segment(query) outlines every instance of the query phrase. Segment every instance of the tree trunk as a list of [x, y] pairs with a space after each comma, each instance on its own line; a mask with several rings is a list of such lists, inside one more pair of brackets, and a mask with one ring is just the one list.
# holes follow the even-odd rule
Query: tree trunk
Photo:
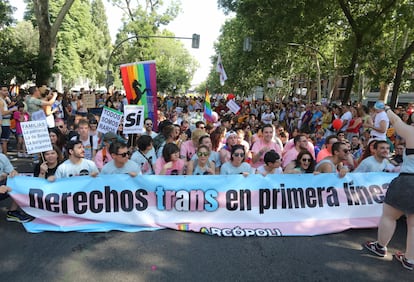
[[390, 84], [386, 82], [380, 82], [380, 87], [379, 100], [384, 101], [384, 103], [387, 103], [388, 96], [390, 88]]
[[52, 74], [54, 54], [57, 42], [57, 33], [62, 23], [65, 16], [75, 0], [66, 0], [58, 14], [52, 26], [50, 21], [49, 0], [33, 0], [34, 10], [39, 30], [39, 47], [38, 64], [36, 76], [36, 85], [48, 85], [50, 79]]
[[360, 40], [359, 36], [356, 36], [356, 42], [351, 61], [348, 67], [348, 77], [346, 83], [346, 87], [345, 92], [342, 98], [342, 104], [346, 104], [349, 102], [352, 89], [355, 75], [355, 69], [359, 55], [360, 42], [362, 42], [362, 37]]
[[404, 70], [404, 65], [406, 61], [411, 55], [414, 51], [414, 40], [407, 48], [402, 56], [398, 61], [394, 82], [391, 99], [390, 103], [390, 107], [394, 108], [397, 107], [397, 96], [398, 98], [400, 83], [401, 85], [402, 74]]

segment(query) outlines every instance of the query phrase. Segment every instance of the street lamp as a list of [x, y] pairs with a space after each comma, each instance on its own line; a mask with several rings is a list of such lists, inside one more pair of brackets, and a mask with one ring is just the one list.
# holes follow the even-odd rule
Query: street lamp
[[112, 51], [108, 59], [106, 71], [106, 88], [108, 89], [110, 85], [112, 85], [114, 81], [114, 78], [112, 74], [112, 71], [109, 71], [109, 67], [111, 59], [116, 50], [124, 43], [129, 40], [133, 39], [146, 38], [158, 38], [179, 39], [191, 39], [192, 41], [192, 48], [199, 48], [200, 40], [200, 35], [196, 34], [193, 34], [192, 37], [181, 37], [167, 36], [147, 35], [137, 35], [131, 36], [125, 39], [118, 43]]

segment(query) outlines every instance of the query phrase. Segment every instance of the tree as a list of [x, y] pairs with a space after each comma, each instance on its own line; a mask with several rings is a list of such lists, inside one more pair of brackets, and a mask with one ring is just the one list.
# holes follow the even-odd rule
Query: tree
[[9, 84], [12, 79], [15, 79], [17, 84], [20, 84], [32, 79], [36, 63], [38, 48], [37, 42], [38, 34], [34, 29], [31, 23], [26, 21], [18, 23], [15, 27], [8, 27], [0, 31], [0, 52], [3, 56], [0, 56], [0, 83], [5, 84]]
[[12, 17], [15, 8], [10, 5], [9, 0], [4, 0], [0, 2], [0, 30], [3, 28], [7, 26], [10, 26], [14, 21]]
[[[195, 71], [196, 63], [185, 49], [183, 45], [177, 40], [166, 38], [154, 38], [152, 37], [163, 36], [174, 37], [173, 33], [166, 31], [162, 31], [160, 27], [166, 25], [175, 18], [180, 9], [178, 5], [173, 1], [168, 7], [162, 7], [163, 1], [142, 1], [144, 4], [137, 0], [134, 6], [130, 0], [118, 0], [113, 2], [125, 11], [124, 25], [117, 36], [116, 45], [126, 39], [114, 53], [111, 63], [115, 66], [126, 63], [149, 60], [156, 60], [157, 64], [157, 87], [160, 92], [175, 93], [179, 92], [183, 93], [189, 86]], [[135, 39], [126, 40], [133, 35]], [[160, 14], [160, 10], [165, 11]]]
[[54, 62], [53, 62], [57, 41], [57, 35], [60, 27], [66, 15], [74, 2], [74, 0], [65, 0], [52, 24], [51, 19], [49, 0], [33, 0], [33, 8], [39, 32], [39, 49], [36, 76], [36, 83], [39, 85], [47, 85], [51, 77]]

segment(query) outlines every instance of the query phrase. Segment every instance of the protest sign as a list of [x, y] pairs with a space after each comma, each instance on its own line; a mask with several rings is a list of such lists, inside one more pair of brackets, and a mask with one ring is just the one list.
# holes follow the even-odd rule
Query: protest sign
[[122, 112], [106, 107], [104, 107], [100, 118], [98, 126], [97, 131], [103, 133], [111, 132], [116, 133], [118, 129], [118, 127], [122, 118]]
[[397, 173], [350, 173], [340, 179], [337, 174], [310, 174], [262, 175], [254, 174], [247, 177], [240, 175], [182, 176], [170, 176], [148, 175], [133, 177], [126, 174], [90, 176], [80, 176], [62, 179], [50, 183], [43, 179], [17, 176], [8, 180], [8, 185], [13, 188], [11, 195], [23, 210], [37, 219], [23, 225], [30, 232], [55, 231], [107, 231], [111, 230], [136, 231], [169, 228], [177, 230], [197, 232], [220, 236], [306, 236], [340, 232], [352, 228], [373, 228], [377, 226], [382, 210], [382, 203], [389, 184]]
[[226, 105], [230, 110], [232, 112], [235, 114], [237, 114], [239, 112], [240, 108], [240, 106], [232, 99], [230, 100], [226, 103]]
[[28, 154], [31, 154], [43, 152], [53, 149], [49, 135], [48, 128], [46, 120], [40, 120], [36, 121], [21, 122], [21, 126], [25, 144], [27, 149]]
[[83, 95], [82, 93], [82, 98], [83, 106], [88, 109], [91, 108], [95, 108], [96, 106], [96, 99], [95, 94], [91, 93], [84, 93]]
[[123, 133], [125, 134], [142, 133], [143, 129], [143, 125], [145, 117], [145, 111], [144, 106], [140, 105], [126, 105], [124, 108], [124, 112], [125, 116], [124, 120]]

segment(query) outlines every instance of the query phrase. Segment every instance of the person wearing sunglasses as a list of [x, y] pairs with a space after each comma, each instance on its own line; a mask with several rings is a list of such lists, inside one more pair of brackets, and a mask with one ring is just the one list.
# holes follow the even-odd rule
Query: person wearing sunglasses
[[140, 174], [141, 174], [141, 170], [137, 163], [129, 159], [130, 153], [127, 144], [119, 142], [112, 142], [109, 148], [110, 155], [111, 153], [112, 160], [103, 166], [101, 173], [104, 174], [129, 174], [132, 178]]
[[154, 131], [153, 130], [153, 122], [151, 118], [146, 118], [144, 121], [144, 133], [143, 131], [142, 135], [147, 135], [151, 137], [153, 140], [158, 134]]
[[307, 150], [304, 150], [300, 151], [296, 159], [287, 165], [284, 171], [285, 174], [295, 174], [310, 173], [314, 173], [315, 169], [315, 165], [316, 163], [314, 158], [313, 158], [311, 153]]
[[167, 143], [163, 148], [162, 152], [162, 156], [157, 159], [156, 161], [154, 170], [156, 175], [182, 175], [183, 173], [185, 163], [184, 160], [180, 159], [180, 150], [178, 146], [174, 143]]
[[245, 158], [246, 158], [244, 146], [240, 145], [236, 145], [231, 148], [231, 154], [230, 161], [224, 163], [221, 168], [220, 173], [221, 175], [242, 174], [245, 176], [249, 175], [254, 173], [254, 169], [251, 167], [249, 163], [245, 162]]
[[189, 175], [211, 175], [215, 174], [215, 166], [214, 162], [210, 161], [209, 158], [210, 154], [210, 150], [208, 146], [204, 145], [200, 145], [197, 149], [196, 156], [197, 154], [197, 159], [189, 161], [188, 164], [186, 174]]
[[339, 177], [343, 178], [350, 169], [342, 163], [348, 159], [348, 155], [350, 151], [345, 143], [341, 142], [335, 142], [332, 146], [332, 155], [325, 158], [316, 165], [315, 170], [321, 173], [338, 173]]

